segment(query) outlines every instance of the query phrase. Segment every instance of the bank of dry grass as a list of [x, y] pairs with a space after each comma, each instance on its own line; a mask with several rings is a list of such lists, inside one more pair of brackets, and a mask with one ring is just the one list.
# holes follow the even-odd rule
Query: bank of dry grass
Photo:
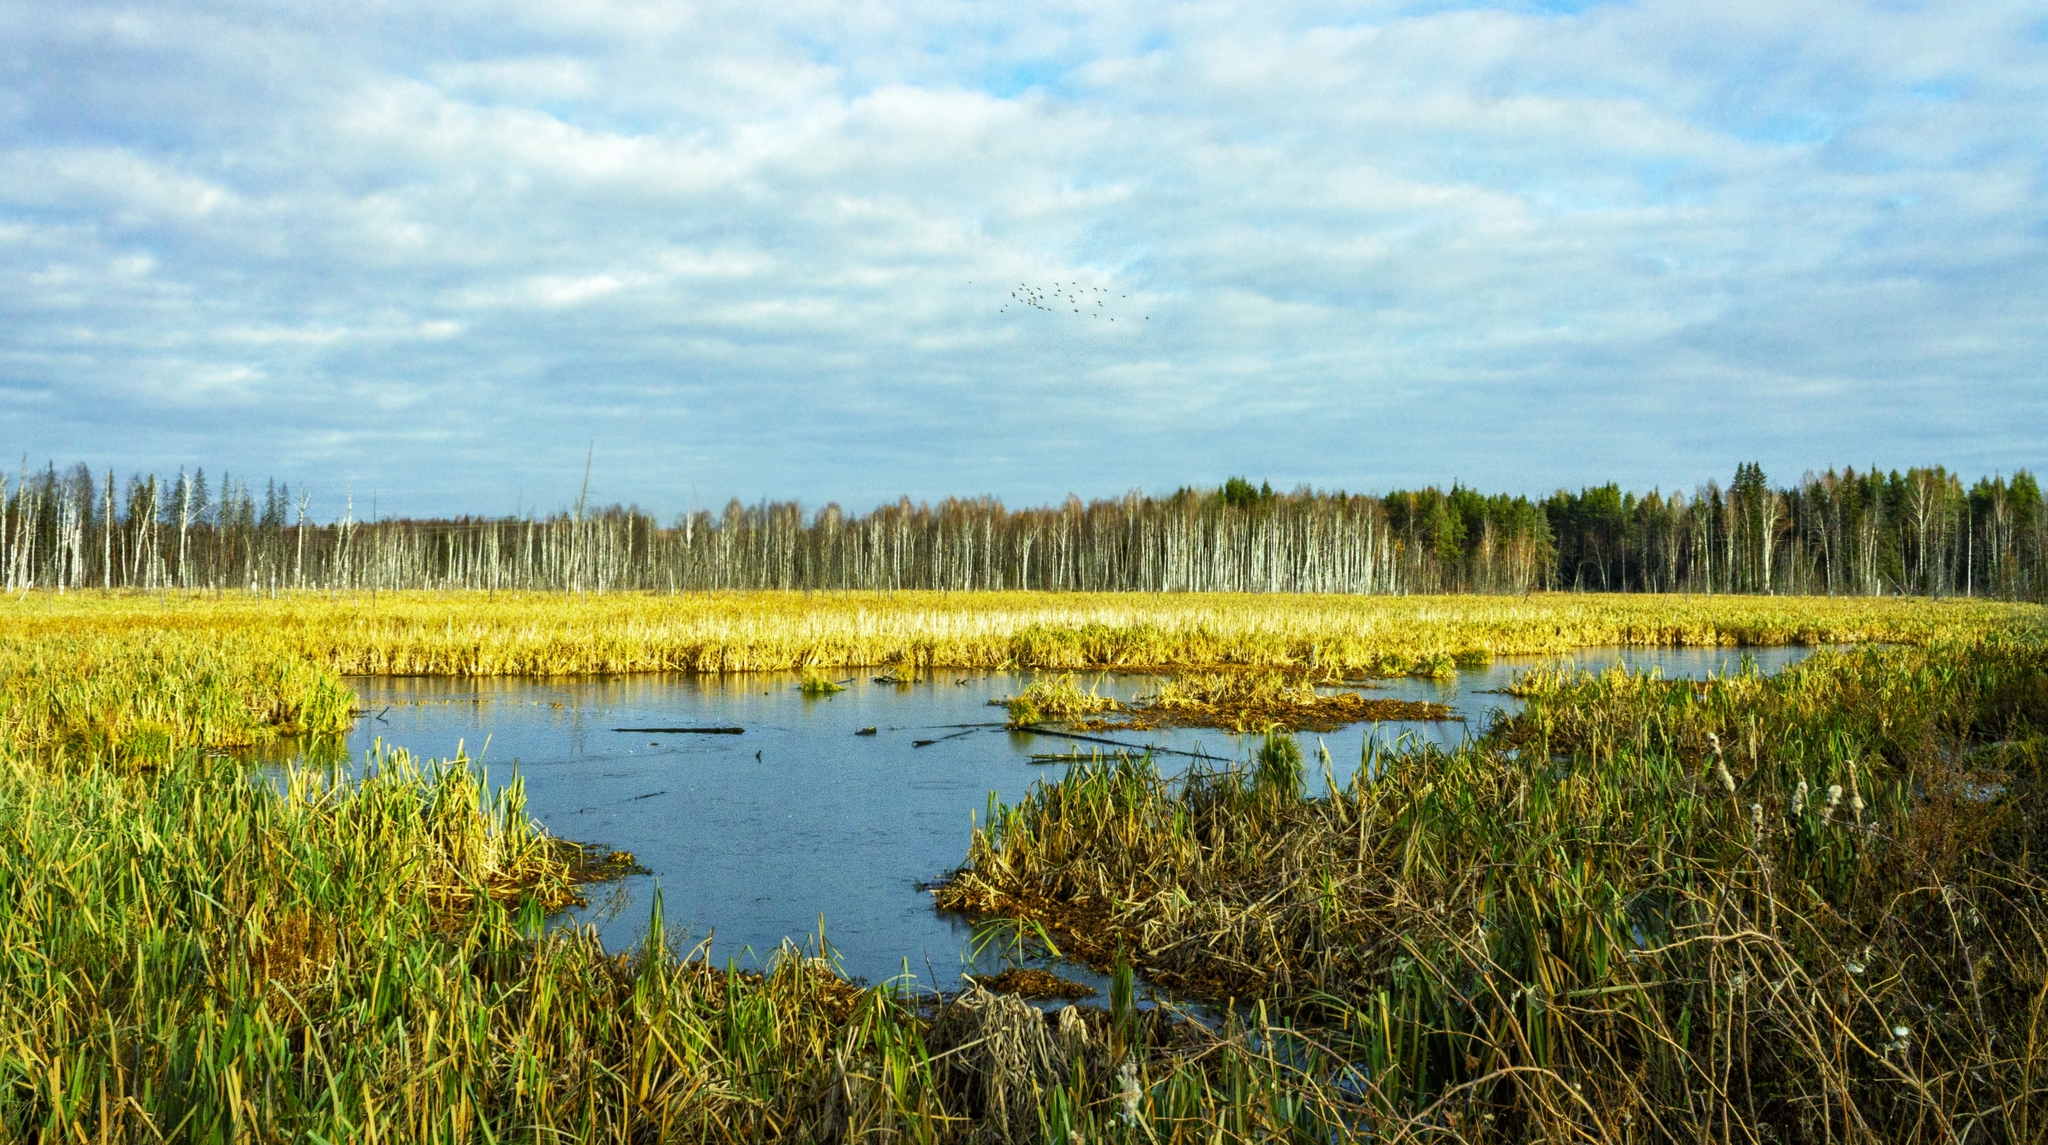
[[1872, 642], [1920, 644], [1938, 634], [1969, 636], [2040, 622], [2040, 606], [1916, 599], [1536, 595], [1531, 597], [1359, 597], [1274, 595], [982, 593], [750, 593], [565, 595], [462, 592], [411, 592], [351, 595], [37, 594], [0, 603], [0, 635], [21, 637], [168, 632], [239, 637], [260, 651], [284, 651], [343, 674], [478, 675], [826, 669], [848, 667], [1182, 670], [1267, 666], [1330, 675], [1447, 674], [1464, 658], [1561, 653], [1588, 646], [1752, 646]]

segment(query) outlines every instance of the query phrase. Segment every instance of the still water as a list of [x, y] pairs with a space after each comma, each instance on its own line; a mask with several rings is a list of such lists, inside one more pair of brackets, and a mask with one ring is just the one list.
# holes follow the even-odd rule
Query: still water
[[[670, 931], [710, 940], [712, 958], [757, 967], [787, 939], [815, 943], [820, 927], [847, 974], [875, 982], [910, 973], [924, 986], [951, 989], [970, 965], [971, 929], [963, 919], [938, 914], [921, 885], [941, 878], [965, 856], [972, 824], [992, 799], [1012, 803], [1066, 767], [1029, 758], [1093, 745], [1004, 730], [995, 700], [1020, 692], [1034, 677], [1011, 673], [940, 672], [907, 686], [845, 671], [843, 693], [805, 698], [793, 674], [649, 675], [564, 679], [355, 678], [363, 713], [348, 744], [357, 759], [379, 742], [427, 757], [450, 756], [461, 746], [500, 782], [516, 774], [524, 780], [530, 814], [558, 836], [632, 851], [650, 873], [595, 892], [577, 919], [594, 925], [614, 950], [640, 941], [658, 887]], [[1498, 691], [1537, 660], [1503, 661], [1451, 681], [1383, 680], [1372, 696], [1446, 702], [1464, 722], [1365, 725], [1299, 739], [1319, 783], [1318, 746], [1328, 751], [1339, 784], [1355, 770], [1369, 734], [1389, 743], [1404, 735], [1449, 746], [1482, 730], [1492, 710], [1516, 705]], [[1728, 650], [1593, 650], [1575, 658], [1580, 667], [1628, 666], [1691, 679], [1738, 669], [1744, 653]], [[1247, 757], [1257, 740], [1217, 730], [1104, 733], [1104, 738], [1233, 760]], [[1156, 686], [1156, 676], [1103, 676], [1100, 691], [1128, 700]], [[741, 735], [685, 735], [616, 730], [676, 726], [741, 726]], [[1799, 659], [1806, 649], [1760, 649], [1748, 653], [1767, 673]], [[1161, 754], [1161, 771], [1182, 771], [1192, 756]], [[1085, 970], [1061, 966], [1060, 972], [1101, 987]]]

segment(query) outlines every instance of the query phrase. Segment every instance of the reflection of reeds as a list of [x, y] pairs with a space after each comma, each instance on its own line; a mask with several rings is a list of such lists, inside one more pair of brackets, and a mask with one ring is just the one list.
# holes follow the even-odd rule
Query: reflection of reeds
[[1214, 998], [1264, 998], [1318, 1029], [1317, 1039], [1367, 1070], [1369, 1099], [1385, 1132], [1495, 1140], [1621, 1140], [1686, 1136], [1710, 1124], [1715, 1139], [2032, 1140], [2048, 1114], [2041, 968], [2048, 965], [2048, 883], [2034, 869], [2043, 787], [2034, 780], [2048, 742], [2048, 648], [1999, 638], [1939, 647], [1825, 654], [1776, 678], [1742, 673], [1701, 685], [1618, 673], [1555, 675], [1528, 682], [1528, 706], [1480, 742], [1448, 753], [1427, 745], [1364, 761], [1350, 785], [1325, 798], [1302, 799], [1284, 752], [1269, 741], [1257, 766], [1165, 781], [1143, 760], [1077, 766], [977, 832], [968, 863], [938, 896], [951, 908], [1042, 920], [1065, 950], [1105, 967], [1123, 949], [1154, 980]]

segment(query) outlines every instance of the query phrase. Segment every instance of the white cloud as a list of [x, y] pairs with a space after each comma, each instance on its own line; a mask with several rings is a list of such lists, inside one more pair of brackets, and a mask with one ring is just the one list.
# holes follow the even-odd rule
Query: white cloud
[[[357, 10], [229, 4], [42, 7], [0, 3], [0, 390], [29, 397], [9, 448], [116, 465], [198, 463], [398, 491], [400, 509], [496, 510], [497, 489], [567, 490], [593, 437], [616, 497], [673, 508], [688, 491], [842, 501], [993, 491], [1013, 503], [1250, 474], [1360, 488], [1452, 479], [1533, 491], [1561, 482], [1706, 477], [1755, 456], [1776, 473], [1841, 462], [1941, 459], [1968, 469], [2042, 465], [2048, 254], [2038, 16], [2023, 4], [1961, 3], [1921, 11], [1842, 4], [1619, 2], [1564, 16], [1430, 5], [680, 5], [483, 2]], [[1113, 292], [1118, 320], [1005, 307], [1014, 284], [1062, 282]]]

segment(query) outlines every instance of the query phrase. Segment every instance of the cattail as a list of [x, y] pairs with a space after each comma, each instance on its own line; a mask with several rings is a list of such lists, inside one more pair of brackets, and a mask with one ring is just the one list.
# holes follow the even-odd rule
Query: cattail
[[1135, 1063], [1126, 1057], [1119, 1070], [1118, 1079], [1119, 1085], [1120, 1117], [1127, 1126], [1136, 1126], [1139, 1122], [1142, 1091], [1138, 1083]]
[[1752, 803], [1751, 808], [1753, 827], [1757, 834], [1762, 834], [1764, 827], [1764, 820], [1763, 809], [1760, 803]]
[[1801, 780], [1796, 786], [1793, 798], [1791, 813], [1796, 817], [1804, 814], [1809, 789], [1806, 780]]
[[1826, 804], [1823, 815], [1824, 821], [1830, 822], [1843, 793], [1843, 787], [1839, 784], [1833, 784], [1828, 788]]
[[1717, 734], [1709, 732], [1707, 738], [1715, 755], [1717, 776], [1727, 793], [1732, 796], [1736, 793], [1736, 781], [1726, 766], [1722, 748]]

